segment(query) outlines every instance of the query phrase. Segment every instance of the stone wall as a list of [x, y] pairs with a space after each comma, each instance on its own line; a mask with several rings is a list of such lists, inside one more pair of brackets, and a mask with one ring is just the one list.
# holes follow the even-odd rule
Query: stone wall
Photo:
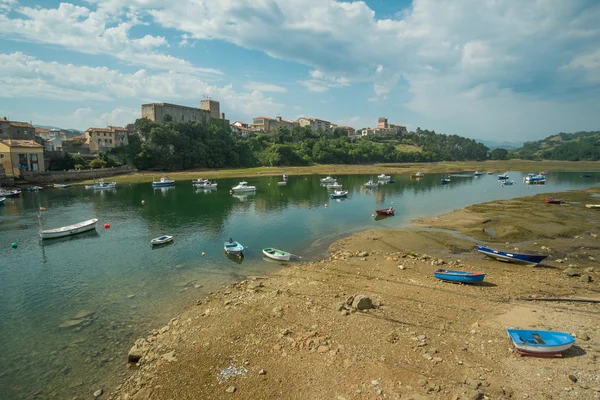
[[130, 173], [135, 171], [135, 169], [128, 166], [123, 167], [82, 170], [56, 171], [46, 171], [42, 172], [24, 171], [22, 173], [22, 179], [31, 184], [49, 184], [56, 183], [73, 182], [92, 179], [100, 179], [108, 177]]

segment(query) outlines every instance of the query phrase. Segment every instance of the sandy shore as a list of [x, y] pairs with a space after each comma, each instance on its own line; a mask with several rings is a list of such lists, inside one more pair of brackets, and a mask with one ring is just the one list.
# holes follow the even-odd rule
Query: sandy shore
[[[600, 397], [600, 318], [600, 304], [523, 300], [544, 297], [582, 298], [600, 300], [600, 237], [600, 210], [587, 209], [583, 204], [600, 202], [593, 194], [600, 193], [600, 189], [562, 193], [567, 205], [547, 205], [540, 196], [480, 204], [437, 217], [426, 218], [414, 222], [415, 229], [366, 231], [340, 240], [331, 245], [329, 260], [285, 266], [280, 272], [264, 277], [256, 277], [225, 287], [182, 312], [167, 325], [138, 340], [131, 353], [142, 357], [137, 364], [130, 364], [129, 377], [111, 394], [102, 395], [114, 399], [411, 399], [591, 399]], [[506, 327], [552, 329], [570, 332], [577, 336], [576, 345], [560, 359], [531, 358], [518, 356], [505, 334]], [[502, 248], [551, 254], [541, 267], [507, 264], [488, 259], [473, 251], [476, 239]], [[438, 267], [481, 271], [487, 273], [485, 284], [474, 286], [443, 283], [432, 276]], [[351, 306], [350, 296], [367, 295], [375, 307], [360, 311]]]

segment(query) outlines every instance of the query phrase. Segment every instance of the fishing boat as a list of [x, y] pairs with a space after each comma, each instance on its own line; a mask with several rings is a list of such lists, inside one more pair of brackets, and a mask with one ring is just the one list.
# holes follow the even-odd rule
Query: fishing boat
[[21, 190], [17, 189], [12, 190], [0, 189], [0, 196], [5, 197], [16, 197], [20, 195], [21, 194]]
[[546, 176], [544, 175], [533, 175], [529, 174], [524, 180], [526, 184], [545, 184], [546, 182]]
[[6, 201], [6, 198], [4, 197], [0, 197], [0, 205], [4, 205]]
[[575, 343], [575, 338], [566, 332], [562, 332], [542, 330], [507, 329], [506, 332], [516, 348], [520, 353], [528, 355], [549, 355], [554, 356], [569, 349]]
[[320, 179], [320, 182], [323, 183], [333, 183], [337, 180], [329, 175], [327, 177]]
[[586, 204], [586, 208], [595, 209], [600, 209], [600, 204]]
[[213, 183], [206, 179], [200, 178], [192, 181], [192, 184], [197, 187], [200, 188], [215, 188], [217, 187], [217, 183]]
[[434, 276], [438, 279], [445, 281], [457, 282], [466, 283], [478, 283], [484, 281], [485, 273], [480, 272], [462, 271], [442, 269], [439, 269], [434, 272]]
[[475, 171], [473, 175], [476, 176], [481, 176], [483, 173], [479, 171]]
[[25, 189], [26, 191], [30, 192], [39, 191], [43, 190], [43, 187], [39, 186], [31, 186], [33, 187], [29, 187]]
[[172, 180], [165, 177], [161, 177], [159, 181], [153, 181], [152, 183], [152, 187], [165, 187], [174, 186], [175, 182], [175, 180]]
[[498, 180], [505, 180], [509, 179], [509, 177], [508, 173], [503, 173], [505, 174], [498, 175]]
[[487, 175], [492, 175], [495, 173], [493, 171], [489, 171], [488, 170]]
[[58, 228], [46, 230], [41, 230], [40, 235], [42, 239], [49, 239], [56, 238], [73, 235], [95, 229], [98, 219], [91, 219], [82, 222]]
[[330, 194], [330, 198], [333, 199], [346, 198], [348, 193], [348, 191], [343, 191], [337, 190]]
[[237, 185], [231, 188], [235, 192], [251, 192], [256, 191], [256, 187], [254, 186], [248, 186], [247, 182], [243, 181]]
[[161, 245], [169, 243], [173, 241], [173, 236], [167, 235], [163, 235], [165, 236], [158, 237], [151, 240], [151, 244], [154, 246], [155, 245]]
[[507, 179], [508, 180], [503, 180], [502, 182], [502, 186], [511, 185], [515, 184], [514, 183], [514, 181]]
[[382, 173], [383, 174], [378, 175], [377, 177], [378, 181], [389, 181], [391, 178], [391, 176], [388, 176]]
[[424, 177], [424, 173], [420, 172], [418, 172], [416, 173], [410, 174], [410, 178], [419, 178]]
[[489, 257], [502, 261], [514, 263], [526, 264], [533, 265], [537, 265], [546, 258], [549, 256], [545, 255], [539, 255], [518, 253], [514, 253], [496, 250], [479, 245], [477, 247], [477, 251]]
[[561, 198], [557, 198], [547, 197], [549, 198], [545, 198], [544, 201], [549, 204], [561, 204], [562, 200]]
[[236, 241], [233, 241], [230, 237], [229, 241], [228, 241], [224, 243], [224, 247], [225, 253], [230, 254], [241, 255], [245, 247]]
[[262, 251], [265, 256], [270, 258], [273, 259], [281, 261], [289, 261], [292, 255], [291, 253], [284, 251], [272, 248], [266, 248], [262, 250]]
[[394, 215], [395, 211], [396, 210], [392, 207], [390, 207], [386, 209], [381, 209], [375, 210], [375, 213], [378, 215], [385, 215], [390, 216]]
[[330, 183], [326, 185], [326, 188], [331, 189], [341, 189], [342, 187], [342, 185], [336, 182], [332, 183]]
[[452, 181], [448, 178], [442, 178], [441, 181], [442, 186], [443, 185], [448, 184]]
[[117, 183], [115, 182], [110, 182], [98, 181], [91, 185], [86, 185], [85, 188], [87, 189], [102, 190], [111, 189], [115, 189]]
[[364, 186], [367, 188], [375, 188], [379, 186], [379, 183], [372, 180], [369, 180]]

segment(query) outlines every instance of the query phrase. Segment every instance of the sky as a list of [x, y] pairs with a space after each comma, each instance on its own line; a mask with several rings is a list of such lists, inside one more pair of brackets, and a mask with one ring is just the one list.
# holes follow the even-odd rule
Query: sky
[[265, 116], [295, 119], [303, 115], [357, 128], [375, 127], [378, 117], [387, 117], [390, 123], [486, 140], [509, 141], [537, 140], [557, 132], [600, 130], [600, 0], [378, 0], [356, 1], [324, 0], [63, 0], [0, 0], [0, 116], [35, 124], [81, 129], [127, 124], [140, 117], [142, 103], [165, 102], [197, 107], [205, 95], [219, 101], [227, 119], [251, 122], [253, 117]]

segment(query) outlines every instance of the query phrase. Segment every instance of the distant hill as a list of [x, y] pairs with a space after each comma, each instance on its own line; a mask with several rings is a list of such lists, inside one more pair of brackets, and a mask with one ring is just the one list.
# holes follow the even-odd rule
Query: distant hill
[[67, 129], [53, 126], [39, 125], [35, 125], [35, 124], [32, 126], [39, 128], [51, 130], [57, 130], [64, 131], [67, 135], [68, 138], [81, 135], [85, 133], [76, 129]]
[[583, 131], [572, 133], [561, 133], [549, 136], [547, 138], [534, 142], [525, 142], [521, 148], [516, 149], [511, 153], [511, 157], [515, 158], [541, 160], [542, 159], [576, 161], [595, 161], [600, 160], [600, 131]]
[[498, 148], [503, 148], [507, 150], [517, 149], [518, 148], [522, 146], [523, 146], [523, 142], [512, 142], [506, 141], [500, 142], [489, 140], [477, 139], [473, 139], [476, 141], [483, 144], [489, 148], [491, 149]]

